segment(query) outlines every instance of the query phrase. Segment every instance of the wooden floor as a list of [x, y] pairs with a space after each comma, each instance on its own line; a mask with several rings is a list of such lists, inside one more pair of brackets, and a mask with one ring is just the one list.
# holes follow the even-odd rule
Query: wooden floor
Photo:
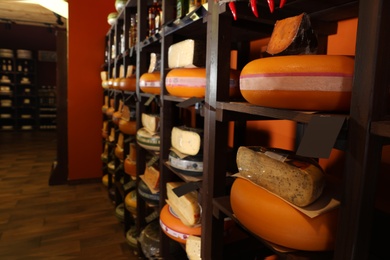
[[101, 182], [73, 185], [63, 185], [49, 186], [48, 182], [52, 164], [56, 157], [56, 132], [46, 132], [0, 132], [0, 259], [11, 260], [15, 259], [42, 260], [51, 259], [55, 260], [76, 259], [137, 259], [132, 250], [127, 244], [123, 232], [123, 227], [115, 217], [114, 206], [108, 198], [106, 189]]

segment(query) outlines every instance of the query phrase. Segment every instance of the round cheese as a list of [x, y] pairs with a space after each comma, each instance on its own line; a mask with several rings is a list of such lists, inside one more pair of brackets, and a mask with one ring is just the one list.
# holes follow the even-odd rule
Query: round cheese
[[124, 156], [124, 152], [123, 148], [122, 148], [118, 146], [116, 146], [114, 150], [114, 153], [117, 158], [121, 160], [123, 160]]
[[102, 180], [103, 185], [107, 187], [108, 187], [109, 182], [109, 178], [108, 174], [104, 174], [106, 175], [103, 175]]
[[176, 170], [181, 173], [185, 175], [194, 176], [202, 176], [203, 172], [203, 154], [199, 154], [194, 156], [187, 156], [183, 158], [180, 158], [174, 151], [170, 151], [169, 156], [168, 158], [171, 166]]
[[112, 85], [112, 89], [118, 90], [119, 88], [119, 83], [121, 80], [121, 78], [115, 78], [114, 80], [113, 78]]
[[117, 217], [118, 221], [123, 222], [124, 220], [124, 205], [125, 204], [122, 203], [118, 204], [115, 210], [115, 216]]
[[115, 111], [112, 115], [112, 120], [114, 124], [119, 125], [119, 122], [122, 116], [122, 113], [119, 111]]
[[136, 79], [135, 75], [133, 75], [129, 77], [125, 77], [120, 80], [119, 83], [118, 89], [120, 90], [127, 91], [132, 91], [132, 92], [136, 91]]
[[[180, 97], [198, 97], [202, 98], [205, 96], [206, 82], [206, 68], [176, 68], [171, 70], [167, 73], [165, 82], [166, 88], [169, 94]], [[231, 70], [230, 76], [229, 87], [229, 96], [237, 96], [239, 93], [239, 74], [237, 71]]]
[[131, 176], [132, 177], [136, 178], [136, 161], [132, 161], [127, 158], [124, 161], [124, 169], [125, 173]]
[[155, 151], [159, 151], [160, 149], [160, 136], [156, 134], [153, 135], [144, 128], [140, 128], [137, 132], [136, 135], [136, 139], [138, 144], [145, 149]]
[[255, 60], [248, 63], [243, 69], [240, 76], [240, 90], [243, 97], [251, 104], [268, 107], [288, 109], [303, 110], [340, 111], [349, 111], [351, 95], [354, 66], [354, 60], [350, 57], [338, 55], [290, 55], [288, 56], [268, 57]]
[[128, 121], [121, 119], [119, 121], [118, 127], [119, 125], [119, 129], [122, 133], [130, 135], [135, 135], [137, 131], [136, 128], [136, 122], [137, 121], [133, 120]]
[[159, 193], [152, 193], [144, 181], [140, 180], [138, 186], [138, 194], [148, 203], [153, 206], [155, 206], [159, 205], [160, 196]]
[[139, 86], [141, 91], [145, 93], [148, 93], [156, 95], [160, 95], [161, 88], [160, 85], [160, 75], [161, 73], [157, 71], [154, 72], [142, 74], [139, 80]]
[[337, 229], [338, 209], [334, 209], [313, 218], [307, 216], [273, 194], [247, 180], [241, 178], [237, 178], [232, 185], [230, 198], [232, 210], [239, 222], [251, 232], [264, 239], [278, 245], [293, 249], [309, 251], [322, 251], [333, 250], [335, 243], [335, 237]]
[[136, 249], [138, 248], [137, 233], [137, 229], [135, 225], [134, 224], [126, 233], [126, 240], [129, 245], [130, 246], [134, 249]]
[[161, 228], [166, 235], [172, 239], [180, 243], [185, 244], [187, 239], [190, 235], [201, 236], [201, 227], [199, 226], [195, 227], [191, 227], [184, 225], [177, 215], [176, 215], [168, 204], [163, 206], [163, 207], [160, 213], [160, 224]]
[[136, 215], [137, 213], [137, 194], [136, 190], [131, 190], [125, 197], [125, 204], [126, 208], [131, 214]]

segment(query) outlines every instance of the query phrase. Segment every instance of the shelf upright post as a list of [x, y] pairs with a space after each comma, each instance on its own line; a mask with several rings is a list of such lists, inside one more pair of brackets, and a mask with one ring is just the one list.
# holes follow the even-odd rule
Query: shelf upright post
[[230, 66], [231, 18], [226, 15], [220, 15], [220, 10], [226, 8], [226, 4], [219, 4], [214, 1], [208, 1], [207, 31], [206, 90], [204, 116], [204, 166], [202, 190], [202, 222], [201, 255], [202, 259], [223, 259], [223, 230], [224, 216], [213, 209], [213, 198], [225, 195], [225, 185], [227, 148], [228, 132], [228, 122], [220, 122], [216, 120], [216, 105], [217, 101], [228, 101]]

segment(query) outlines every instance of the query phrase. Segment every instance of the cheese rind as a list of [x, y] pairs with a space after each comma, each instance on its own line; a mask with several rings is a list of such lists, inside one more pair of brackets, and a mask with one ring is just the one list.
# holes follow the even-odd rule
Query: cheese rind
[[237, 165], [240, 175], [263, 187], [269, 191], [274, 193], [289, 202], [297, 206], [302, 207], [309, 205], [317, 199], [322, 193], [325, 183], [325, 176], [321, 167], [312, 160], [301, 158], [303, 157], [294, 156], [291, 152], [278, 149], [267, 149], [263, 147], [250, 147], [240, 146], [237, 152]]
[[151, 166], [146, 166], [145, 169], [143, 178], [144, 182], [148, 185], [149, 188], [155, 191], [157, 191], [159, 190], [160, 178], [160, 173], [158, 169], [156, 169], [153, 165]]
[[157, 151], [161, 150], [160, 149], [160, 136], [156, 134], [152, 135], [150, 132], [143, 128], [141, 128], [137, 131], [136, 135], [136, 139], [138, 144], [142, 147], [148, 150]]
[[197, 191], [192, 191], [181, 196], [177, 196], [173, 190], [174, 189], [186, 183], [182, 182], [166, 182], [167, 194], [167, 199], [168, 197], [167, 203], [172, 207], [174, 211], [179, 217], [182, 222], [186, 225], [192, 227], [195, 225], [199, 224], [201, 213], [200, 207], [198, 201], [198, 195]]
[[181, 127], [173, 127], [171, 133], [171, 145], [180, 152], [184, 154], [190, 155], [194, 155], [198, 154], [201, 148], [202, 144], [202, 139], [203, 131], [202, 129], [192, 128], [184, 126], [179, 126]]

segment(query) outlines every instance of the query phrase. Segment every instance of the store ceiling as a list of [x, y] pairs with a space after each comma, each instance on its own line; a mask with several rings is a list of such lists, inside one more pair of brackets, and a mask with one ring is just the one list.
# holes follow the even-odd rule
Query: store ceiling
[[0, 0], [0, 23], [12, 24], [14, 23], [21, 24], [25, 24], [37, 26], [52, 26], [61, 28], [65, 28], [67, 23], [65, 18], [61, 17], [60, 19], [51, 11], [37, 4], [26, 3], [22, 1], [18, 0]]

